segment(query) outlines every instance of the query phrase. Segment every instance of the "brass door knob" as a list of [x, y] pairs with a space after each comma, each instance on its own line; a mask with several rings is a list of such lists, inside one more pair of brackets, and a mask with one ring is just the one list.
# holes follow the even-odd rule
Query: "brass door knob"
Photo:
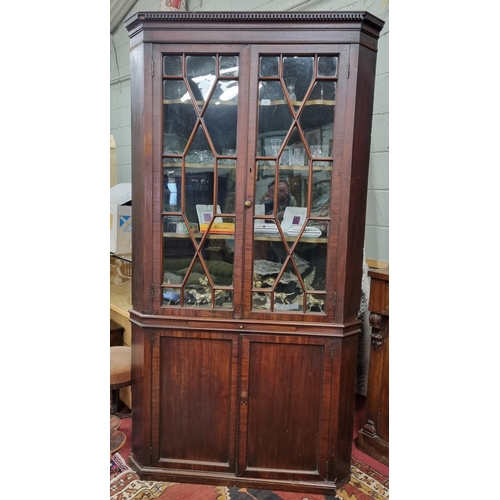
[[246, 203], [244, 203], [246, 207], [250, 207], [252, 206], [252, 202], [248, 200], [246, 201], [244, 202]]

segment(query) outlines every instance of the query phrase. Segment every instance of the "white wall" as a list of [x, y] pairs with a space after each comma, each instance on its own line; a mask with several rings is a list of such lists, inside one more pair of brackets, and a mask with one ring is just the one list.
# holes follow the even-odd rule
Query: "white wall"
[[[115, 138], [116, 146], [118, 173], [118, 182], [131, 182], [131, 119], [130, 96], [130, 45], [127, 31], [121, 21], [116, 30], [111, 34], [110, 45], [110, 132]], [[139, 0], [124, 17], [123, 21], [135, 12], [142, 11], [159, 11], [160, 0]]]
[[[365, 10], [385, 21], [378, 46], [377, 69], [371, 147], [365, 246], [365, 258], [373, 260], [389, 262], [389, 108], [389, 9], [388, 0], [353, 0], [349, 2], [345, 0], [244, 0], [187, 0], [187, 10], [194, 11], [315, 11]], [[117, 146], [118, 182], [127, 182], [131, 180], [130, 84], [129, 75], [129, 41], [127, 32], [121, 22], [111, 36], [110, 53], [111, 134], [114, 135]], [[125, 18], [138, 11], [159, 11], [160, 0], [138, 0]]]

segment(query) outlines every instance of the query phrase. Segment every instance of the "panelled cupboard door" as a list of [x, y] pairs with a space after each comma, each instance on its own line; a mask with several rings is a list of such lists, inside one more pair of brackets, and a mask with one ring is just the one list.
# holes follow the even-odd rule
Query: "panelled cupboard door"
[[233, 472], [235, 467], [235, 449], [238, 361], [238, 335], [177, 331], [159, 332], [152, 353], [152, 447], [153, 467], [227, 472]]
[[238, 476], [266, 479], [271, 478], [294, 481], [325, 480], [327, 475], [327, 466], [332, 380], [332, 369], [333, 345], [331, 340], [322, 338], [257, 335], [242, 335], [241, 380], [238, 459]]
[[153, 59], [156, 76], [153, 80], [153, 114], [159, 116], [153, 123], [153, 176], [161, 190], [153, 191], [153, 284], [154, 310], [166, 315], [237, 319], [301, 320], [307, 314], [313, 321], [328, 322], [334, 315], [335, 273], [337, 266], [337, 241], [344, 143], [349, 46], [345, 45], [313, 44], [298, 48], [286, 45], [170, 44], [153, 46]]

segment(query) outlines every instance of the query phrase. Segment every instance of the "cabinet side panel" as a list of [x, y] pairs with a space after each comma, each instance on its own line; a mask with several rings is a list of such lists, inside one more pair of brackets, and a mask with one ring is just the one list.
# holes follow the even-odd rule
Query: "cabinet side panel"
[[349, 204], [348, 213], [346, 250], [344, 293], [340, 294], [343, 307], [342, 321], [347, 322], [355, 320], [359, 312], [360, 304], [366, 212], [369, 162], [375, 77], [376, 52], [359, 45], [357, 55], [354, 46], [351, 50], [352, 57], [351, 61], [350, 78], [356, 90], [355, 99], [353, 139], [352, 146], [352, 166], [350, 174], [345, 179], [349, 184], [344, 184], [344, 191], [349, 192]]
[[184, 461], [190, 462], [190, 468], [197, 468], [196, 463], [205, 462], [216, 464], [228, 464], [233, 461], [230, 442], [232, 423], [231, 413], [232, 351], [233, 345], [230, 340], [203, 338], [182, 338], [162, 337], [160, 348], [160, 383], [161, 391], [159, 404], [160, 408], [160, 460], [169, 462]]
[[132, 304], [134, 309], [141, 312], [149, 312], [151, 299], [151, 259], [148, 245], [144, 245], [144, 241], [151, 242], [151, 194], [152, 190], [151, 167], [152, 160], [151, 105], [151, 71], [146, 62], [151, 60], [151, 46], [139, 44], [131, 49], [130, 57], [131, 91], [132, 191], [132, 218], [133, 222], [132, 237], [132, 246], [134, 266], [132, 277]]
[[145, 335], [143, 329], [132, 323], [132, 392], [133, 396], [132, 429], [132, 452], [136, 460], [142, 464], [148, 464], [150, 459], [149, 452], [149, 443], [150, 421], [151, 418], [149, 401], [150, 395], [150, 370], [145, 362], [145, 356], [150, 354], [144, 352], [148, 344], [145, 340]]

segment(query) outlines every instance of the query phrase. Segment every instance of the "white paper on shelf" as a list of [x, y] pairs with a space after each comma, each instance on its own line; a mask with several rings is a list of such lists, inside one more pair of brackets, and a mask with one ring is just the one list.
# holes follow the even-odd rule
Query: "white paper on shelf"
[[255, 222], [254, 225], [254, 232], [256, 233], [269, 234], [276, 234], [279, 232], [277, 227], [275, 223], [267, 223]]
[[[310, 226], [309, 226], [307, 227], [306, 227], [302, 235], [304, 237], [317, 237], [321, 236], [322, 232], [318, 228]], [[288, 236], [298, 236], [300, 229], [293, 228], [289, 228], [287, 232]]]

